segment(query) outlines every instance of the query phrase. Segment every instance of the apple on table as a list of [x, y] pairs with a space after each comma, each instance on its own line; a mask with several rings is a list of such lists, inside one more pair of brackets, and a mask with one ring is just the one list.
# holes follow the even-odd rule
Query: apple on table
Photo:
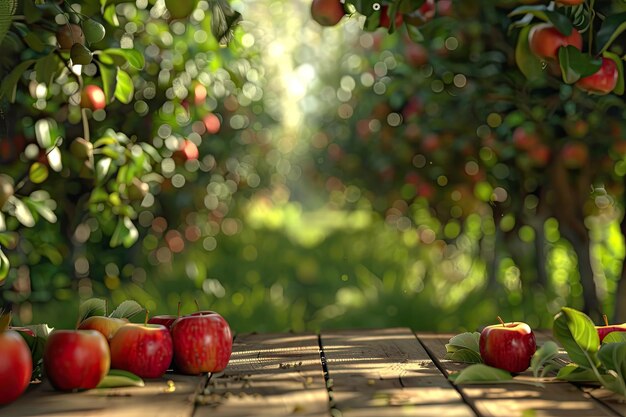
[[609, 325], [607, 316], [603, 315], [604, 322], [604, 326], [595, 326], [601, 343], [609, 333], [616, 332], [626, 332], [626, 323], [619, 324]]
[[31, 352], [27, 344], [17, 331], [9, 329], [10, 314], [0, 315], [0, 405], [8, 404], [18, 398], [26, 389], [30, 382], [33, 364], [32, 363]]
[[64, 391], [78, 390], [95, 388], [108, 372], [110, 367], [110, 356], [108, 343], [103, 334], [95, 330], [54, 330], [49, 335], [46, 344], [43, 359], [45, 372], [54, 388]]
[[486, 327], [482, 330], [479, 341], [480, 354], [485, 364], [511, 372], [518, 373], [525, 371], [530, 365], [530, 361], [536, 350], [536, 339], [532, 330], [528, 324], [521, 322], [514, 322], [504, 323], [499, 316], [500, 324], [492, 325]]
[[186, 374], [197, 374], [205, 372], [218, 372], [226, 368], [232, 353], [232, 333], [227, 321], [218, 313], [211, 311], [199, 311], [189, 315], [181, 317], [174, 322], [171, 329], [174, 349], [174, 362], [176, 370]]

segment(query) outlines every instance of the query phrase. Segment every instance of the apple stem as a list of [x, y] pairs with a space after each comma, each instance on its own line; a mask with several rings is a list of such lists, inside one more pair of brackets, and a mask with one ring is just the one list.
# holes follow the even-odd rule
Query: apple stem
[[149, 315], [149, 311], [150, 310], [146, 309], [144, 325], [147, 325], [148, 323]]
[[108, 316], [108, 299], [105, 298], [104, 301], [104, 316]]
[[180, 315], [181, 309], [181, 301], [178, 302], [177, 311], [177, 316], [180, 317], [181, 313]]
[[199, 310], [200, 312], [200, 307], [198, 302], [197, 299], [194, 299], [194, 302], [196, 306], [198, 312]]
[[605, 325], [605, 326], [609, 326], [608, 319], [607, 315], [605, 314], [602, 315]]
[[505, 326], [505, 324], [501, 317], [499, 316], [497, 316], [498, 321], [500, 322], [502, 326]]

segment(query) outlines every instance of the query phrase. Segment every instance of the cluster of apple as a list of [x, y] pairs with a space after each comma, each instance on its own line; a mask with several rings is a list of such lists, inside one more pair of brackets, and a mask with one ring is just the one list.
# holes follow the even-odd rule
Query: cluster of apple
[[[54, 330], [48, 335], [43, 355], [45, 374], [54, 388], [64, 391], [91, 389], [97, 387], [111, 368], [129, 372], [141, 378], [159, 378], [169, 369], [185, 374], [198, 374], [206, 372], [217, 372], [226, 368], [232, 352], [232, 335], [229, 325], [221, 315], [212, 311], [199, 311], [188, 315], [176, 315], [154, 316], [142, 324], [130, 323], [128, 319], [103, 316], [92, 316], [81, 321], [76, 330]], [[30, 332], [30, 336], [36, 336], [29, 329], [9, 328], [7, 319], [0, 335], [0, 404], [9, 403], [21, 395], [30, 382], [33, 364], [30, 349], [17, 330]]]

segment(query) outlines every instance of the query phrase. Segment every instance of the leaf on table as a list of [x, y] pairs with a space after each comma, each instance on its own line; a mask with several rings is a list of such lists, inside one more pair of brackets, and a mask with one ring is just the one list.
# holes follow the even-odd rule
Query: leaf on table
[[534, 354], [531, 359], [530, 368], [532, 371], [534, 377], [544, 377], [549, 371], [560, 368], [560, 365], [554, 360], [557, 358], [559, 351], [557, 344], [551, 341], [548, 341], [541, 346]]
[[575, 363], [587, 368], [591, 368], [599, 364], [597, 353], [600, 346], [600, 342], [598, 334], [594, 324], [590, 318], [583, 313], [571, 308], [563, 307], [559, 313], [555, 316], [553, 330], [553, 334], [567, 352], [571, 360]]
[[450, 360], [455, 362], [468, 363], [483, 363], [482, 359], [479, 353], [472, 350], [463, 348], [464, 349], [459, 349], [452, 352], [445, 353], [444, 359]]
[[141, 387], [145, 386], [144, 381], [138, 376], [134, 374], [127, 371], [116, 369], [110, 369], [108, 373], [100, 382], [96, 388], [106, 388], [125, 387], [134, 386]]
[[570, 382], [598, 382], [597, 376], [592, 369], [585, 368], [573, 363], [570, 363], [560, 369], [556, 377], [557, 379]]
[[455, 384], [505, 384], [509, 383], [529, 385], [543, 387], [544, 385], [539, 382], [530, 381], [526, 379], [522, 379], [514, 378], [508, 371], [482, 364], [474, 364], [469, 366], [460, 372], [450, 375], [449, 379]]
[[610, 375], [603, 376], [601, 381], [605, 387], [623, 396], [626, 396], [626, 382], [625, 378], [626, 374], [626, 343], [609, 343], [602, 345], [598, 353], [598, 357], [603, 366], [608, 370]]
[[133, 300], [126, 300], [117, 306], [117, 308], [110, 313], [109, 317], [116, 318], [130, 318], [135, 315], [145, 310], [143, 308], [140, 304]]
[[106, 310], [106, 302], [104, 299], [92, 298], [81, 303], [79, 309], [79, 323], [83, 321], [87, 318], [93, 316], [101, 316], [105, 314]]
[[446, 345], [446, 352], [451, 353], [461, 349], [467, 349], [475, 352], [479, 352], [479, 348], [480, 332], [466, 332], [453, 336]]

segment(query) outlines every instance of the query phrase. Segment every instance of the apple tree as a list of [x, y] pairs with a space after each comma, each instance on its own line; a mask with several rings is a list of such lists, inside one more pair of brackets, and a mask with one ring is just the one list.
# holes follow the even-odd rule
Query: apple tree
[[[338, 83], [346, 90], [334, 109], [343, 121], [322, 115], [314, 118], [328, 140], [320, 148], [320, 168], [332, 174], [339, 189], [357, 185], [394, 228], [415, 230], [425, 244], [440, 244], [451, 257], [468, 250], [487, 275], [484, 288], [518, 303], [522, 302], [514, 293], [544, 309], [548, 303], [580, 305], [597, 320], [601, 312], [611, 310], [623, 320], [625, 312], [605, 293], [622, 294], [625, 286], [623, 266], [623, 211], [625, 146], [624, 57], [626, 7], [622, 1], [524, 5], [514, 1], [417, 1], [346, 1], [347, 18], [363, 19], [364, 34], [358, 46], [370, 52], [352, 68], [344, 63]], [[423, 209], [436, 214], [440, 224], [420, 224]], [[562, 268], [567, 259], [577, 259], [570, 269]], [[612, 233], [622, 229], [617, 247]], [[436, 239], [423, 230], [436, 231]], [[322, 11], [312, 7], [312, 16]]]

